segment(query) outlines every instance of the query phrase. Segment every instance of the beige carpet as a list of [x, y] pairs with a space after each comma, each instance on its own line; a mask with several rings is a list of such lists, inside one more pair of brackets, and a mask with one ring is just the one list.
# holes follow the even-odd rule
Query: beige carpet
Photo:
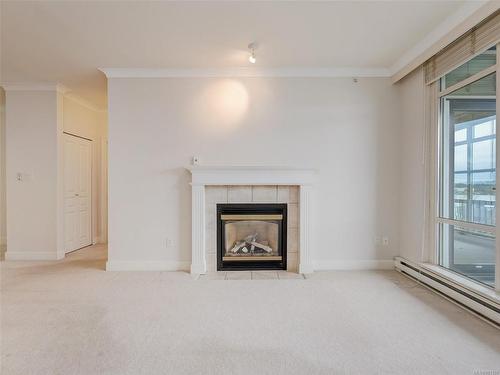
[[220, 280], [210, 276], [195, 281], [187, 273], [151, 272], [104, 272], [105, 248], [97, 246], [74, 253], [61, 262], [2, 262], [2, 375], [15, 374], [315, 374], [479, 374], [483, 371], [500, 375], [500, 331], [492, 327], [447, 301], [394, 272], [322, 272], [305, 279], [282, 274], [280, 279]]

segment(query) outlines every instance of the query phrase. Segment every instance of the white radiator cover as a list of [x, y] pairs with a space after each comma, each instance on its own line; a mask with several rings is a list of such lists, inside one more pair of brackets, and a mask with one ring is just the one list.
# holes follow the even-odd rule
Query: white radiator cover
[[500, 301], [488, 297], [470, 288], [464, 286], [438, 274], [416, 263], [412, 262], [400, 257], [395, 257], [395, 264], [396, 270], [419, 281], [436, 292], [451, 300], [453, 302], [470, 311], [479, 317], [500, 329]]

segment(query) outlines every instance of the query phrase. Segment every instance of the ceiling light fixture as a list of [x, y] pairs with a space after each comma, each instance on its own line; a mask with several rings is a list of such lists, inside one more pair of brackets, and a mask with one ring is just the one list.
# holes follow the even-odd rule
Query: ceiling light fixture
[[250, 54], [249, 59], [248, 59], [250, 63], [255, 64], [256, 62], [256, 58], [255, 54], [256, 44], [254, 43], [250, 43], [248, 46], [249, 51], [250, 49]]

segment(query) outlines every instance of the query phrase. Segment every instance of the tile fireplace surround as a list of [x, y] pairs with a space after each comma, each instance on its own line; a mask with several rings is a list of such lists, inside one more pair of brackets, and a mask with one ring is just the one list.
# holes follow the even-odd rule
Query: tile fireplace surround
[[272, 202], [289, 204], [289, 228], [292, 236], [297, 235], [298, 241], [298, 246], [293, 246], [293, 237], [288, 251], [291, 255], [288, 265], [291, 271], [297, 271], [301, 273], [313, 273], [312, 261], [310, 255], [312, 239], [310, 235], [311, 222], [313, 217], [313, 208], [312, 199], [314, 183], [316, 178], [316, 171], [312, 169], [301, 169], [281, 167], [235, 166], [194, 166], [187, 168], [192, 173], [192, 253], [191, 274], [203, 274], [216, 270], [216, 258], [215, 251], [210, 245], [215, 237], [215, 226], [210, 222], [212, 213], [215, 221], [215, 203], [253, 203]]

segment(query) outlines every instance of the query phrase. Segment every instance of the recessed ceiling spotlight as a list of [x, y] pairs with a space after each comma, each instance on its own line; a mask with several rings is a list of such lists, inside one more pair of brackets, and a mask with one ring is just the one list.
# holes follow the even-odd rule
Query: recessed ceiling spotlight
[[248, 46], [249, 51], [250, 49], [250, 54], [249, 59], [248, 59], [250, 63], [255, 64], [256, 62], [256, 58], [255, 54], [256, 44], [252, 42]]

